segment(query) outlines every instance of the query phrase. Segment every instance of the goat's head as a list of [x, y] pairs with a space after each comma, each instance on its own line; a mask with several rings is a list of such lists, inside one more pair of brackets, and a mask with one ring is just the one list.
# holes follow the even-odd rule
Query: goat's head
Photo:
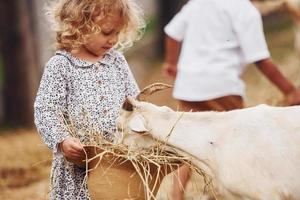
[[142, 137], [150, 133], [152, 129], [152, 125], [149, 124], [149, 122], [156, 118], [159, 113], [172, 111], [173, 110], [165, 106], [160, 107], [150, 103], [144, 101], [146, 97], [155, 92], [164, 89], [171, 88], [171, 86], [166, 84], [156, 83], [145, 88], [141, 92], [137, 97], [137, 100], [131, 97], [127, 97], [122, 107], [121, 113], [117, 120], [117, 126], [119, 130], [123, 133], [123, 143], [127, 145], [138, 147], [139, 146], [143, 147], [147, 147], [153, 144], [153, 140], [149, 137]]

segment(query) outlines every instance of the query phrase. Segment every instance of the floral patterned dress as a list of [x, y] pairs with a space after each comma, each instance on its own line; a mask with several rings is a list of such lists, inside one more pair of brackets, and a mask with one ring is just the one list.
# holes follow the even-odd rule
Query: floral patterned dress
[[[72, 163], [66, 161], [58, 148], [58, 144], [71, 135], [66, 126], [63, 122], [61, 113], [66, 113], [68, 117], [74, 124], [76, 131], [91, 129], [107, 135], [115, 131], [115, 121], [118, 116], [122, 104], [127, 96], [136, 96], [139, 90], [126, 61], [123, 55], [113, 49], [106, 53], [101, 61], [94, 63], [87, 62], [73, 56], [69, 52], [63, 51], [59, 51], [46, 64], [34, 106], [35, 112], [35, 123], [38, 131], [46, 145], [53, 150], [53, 158], [51, 178], [51, 184], [50, 199], [68, 200], [83, 199], [90, 199], [87, 189], [86, 181], [84, 181], [85, 174], [85, 170], [78, 167]], [[85, 138], [80, 138], [82, 142]]]

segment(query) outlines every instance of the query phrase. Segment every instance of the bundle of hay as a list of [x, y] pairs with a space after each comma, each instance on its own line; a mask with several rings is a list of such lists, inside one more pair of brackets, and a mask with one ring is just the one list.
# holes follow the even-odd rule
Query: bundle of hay
[[[78, 133], [70, 121], [65, 118], [63, 118], [67, 128], [73, 137], [78, 138], [87, 138], [84, 148], [86, 155], [86, 160], [71, 161], [78, 165], [86, 168], [88, 186], [92, 199], [139, 199], [144, 200], [157, 199], [155, 197], [163, 177], [183, 164], [188, 164], [193, 172], [204, 178], [205, 187], [198, 187], [201, 193], [214, 192], [211, 179], [204, 171], [193, 166], [189, 158], [180, 155], [174, 147], [168, 146], [166, 142], [154, 141], [154, 144], [149, 148], [132, 148], [121, 143], [122, 139], [119, 137], [127, 134], [115, 132], [109, 138], [105, 137], [100, 133], [93, 131], [85, 131]], [[146, 89], [141, 92], [141, 96], [145, 96], [147, 92], [151, 95], [154, 91]]]
[[87, 174], [86, 178], [89, 190], [92, 199], [136, 199], [145, 200], [156, 199], [156, 195], [163, 177], [176, 169], [183, 164], [189, 165], [193, 173], [197, 173], [204, 179], [205, 185], [204, 189], [199, 187], [198, 188], [202, 190], [201, 192], [205, 193], [212, 189], [211, 179], [204, 171], [193, 166], [189, 158], [179, 155], [176, 149], [173, 148], [164, 143], [157, 141], [150, 148], [144, 149], [145, 148], [134, 149], [121, 143], [113, 142], [116, 141], [121, 141], [117, 137], [124, 134], [119, 133], [115, 133], [114, 136], [109, 138], [102, 136], [102, 134], [91, 131], [86, 131], [78, 135], [71, 123], [65, 123], [73, 137], [80, 138], [84, 133], [84, 137], [89, 139], [85, 143], [84, 149], [86, 154], [86, 160], [75, 160], [71, 161], [81, 167], [85, 167]]
[[[207, 191], [211, 189], [211, 179], [200, 169], [195, 168], [191, 163], [189, 159], [178, 154], [176, 149], [158, 141], [151, 147], [146, 149], [133, 149], [121, 143], [116, 143], [98, 133], [90, 132], [86, 132], [89, 139], [84, 147], [86, 155], [86, 159], [82, 161], [71, 161], [82, 167], [85, 167], [88, 175], [87, 178], [88, 186], [92, 199], [145, 199], [147, 200], [154, 199], [164, 176], [177, 168], [182, 164], [186, 164], [190, 166], [193, 172], [198, 174], [203, 177], [206, 184], [203, 193], [209, 192]], [[79, 136], [73, 133], [74, 138]]]

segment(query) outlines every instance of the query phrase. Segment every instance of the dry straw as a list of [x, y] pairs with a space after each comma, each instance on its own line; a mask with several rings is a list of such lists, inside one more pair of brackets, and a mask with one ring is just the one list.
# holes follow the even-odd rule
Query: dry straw
[[[192, 172], [202, 176], [204, 181], [205, 186], [201, 192], [204, 194], [210, 193], [216, 197], [211, 178], [205, 171], [194, 166], [190, 160], [190, 158], [182, 156], [177, 149], [168, 145], [166, 140], [163, 142], [155, 140], [153, 145], [149, 148], [132, 148], [121, 143], [114, 142], [114, 139], [121, 135], [127, 135], [124, 133], [115, 133], [112, 137], [108, 138], [103, 136], [97, 132], [93, 131], [86, 131], [80, 133], [76, 132], [73, 124], [64, 117], [63, 119], [68, 130], [73, 137], [80, 138], [83, 136], [89, 139], [84, 144], [89, 147], [93, 147], [102, 150], [89, 159], [86, 152], [86, 156], [85, 164], [87, 174], [95, 169], [100, 166], [102, 162], [106, 162], [110, 163], [110, 166], [121, 164], [128, 161], [134, 166], [135, 171], [142, 181], [145, 193], [145, 200], [155, 199], [155, 188], [157, 189], [161, 180], [159, 176], [152, 177], [153, 171], [153, 166], [155, 166], [156, 174], [165, 174], [177, 168], [182, 164], [190, 166]], [[93, 160], [97, 160], [97, 163], [91, 168], [88, 167]], [[171, 136], [173, 128], [172, 128], [169, 134]], [[85, 181], [88, 178], [86, 174]], [[150, 188], [150, 181], [152, 186]]]

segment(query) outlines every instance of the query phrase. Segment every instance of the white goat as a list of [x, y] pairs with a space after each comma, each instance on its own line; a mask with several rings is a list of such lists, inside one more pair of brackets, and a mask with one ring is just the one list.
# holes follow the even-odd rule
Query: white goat
[[[300, 106], [288, 107], [272, 107], [265, 105], [261, 105], [256, 107], [226, 112], [200, 112], [196, 113], [188, 112], [176, 112], [166, 106], [160, 107], [149, 103], [136, 100], [129, 97], [118, 120], [118, 127], [129, 133], [124, 138], [124, 144], [137, 144], [141, 146], [146, 146], [150, 144], [149, 140], [149, 136], [156, 138], [180, 149], [186, 152], [197, 159], [194, 164], [203, 169], [212, 177], [217, 191], [220, 195], [220, 199], [231, 200], [239, 199], [252, 200], [300, 200]], [[145, 133], [150, 134], [145, 137]], [[143, 141], [148, 141], [146, 145]]]

